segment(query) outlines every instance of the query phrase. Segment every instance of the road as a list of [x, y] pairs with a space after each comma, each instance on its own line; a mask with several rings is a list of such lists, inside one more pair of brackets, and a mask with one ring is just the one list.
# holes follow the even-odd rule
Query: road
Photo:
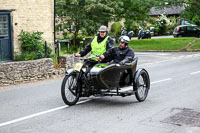
[[0, 88], [0, 133], [109, 133], [113, 132], [120, 133], [183, 133], [200, 133], [200, 108], [199, 104], [200, 100], [200, 66], [200, 53], [181, 53], [167, 52], [163, 53], [155, 52], [136, 52], [136, 55], [139, 57], [138, 68], [144, 67], [149, 72], [151, 80], [151, 88], [145, 102], [138, 102], [134, 96], [124, 97], [98, 97], [82, 98], [78, 104], [70, 107], [65, 105], [61, 99], [60, 90], [62, 79], [49, 80], [21, 85]]

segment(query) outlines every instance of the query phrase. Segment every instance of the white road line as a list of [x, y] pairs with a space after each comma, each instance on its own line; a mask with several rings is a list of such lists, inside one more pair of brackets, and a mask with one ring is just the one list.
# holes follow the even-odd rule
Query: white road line
[[176, 57], [174, 57], [170, 59], [160, 61], [149, 63], [144, 63], [137, 66], [150, 66], [156, 64], [158, 64], [171, 61], [183, 59], [189, 58], [200, 57], [200, 56], [199, 52], [198, 54], [184, 55]]
[[[49, 113], [59, 110], [69, 107], [70, 106], [66, 105], [64, 106], [63, 106], [55, 108], [41, 112], [27, 116], [12, 120], [7, 122], [1, 123], [0, 122], [0, 127], [1, 127], [12, 124], [18, 122], [29, 119], [35, 117]], [[151, 84], [154, 84], [166, 81], [171, 80], [171, 78], [166, 78], [168, 79], [165, 79], [157, 81], [151, 82]], [[92, 100], [90, 99], [86, 99], [88, 100], [81, 101], [76, 104], [79, 104], [84, 103]], [[131, 88], [128, 87], [124, 90], [128, 90]]]
[[[63, 106], [55, 108], [45, 111], [34, 114], [27, 116], [12, 120], [7, 122], [1, 123], [0, 122], [0, 127], [1, 127], [12, 124], [18, 122], [28, 119], [39, 116], [45, 114], [59, 110], [69, 107], [70, 106], [67, 105]], [[86, 99], [88, 100], [81, 101], [76, 104], [79, 104], [84, 103], [89, 101], [92, 99]]]
[[151, 82], [151, 84], [154, 84], [166, 81], [173, 80], [170, 78], [166, 78], [168, 79], [165, 79], [157, 81]]
[[191, 75], [195, 74], [200, 73], [200, 71], [198, 71], [190, 73]]
[[[172, 78], [168, 78], [166, 79], [165, 79], [157, 81], [151, 82], [151, 84], [154, 84], [167, 81], [172, 80]], [[128, 87], [121, 88], [120, 92], [124, 92], [127, 91], [132, 90], [132, 86], [128, 86]]]

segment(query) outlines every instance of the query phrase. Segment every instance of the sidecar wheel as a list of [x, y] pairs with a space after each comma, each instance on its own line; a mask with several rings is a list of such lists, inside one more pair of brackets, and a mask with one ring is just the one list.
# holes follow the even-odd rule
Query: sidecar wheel
[[65, 104], [69, 105], [73, 105], [76, 104], [79, 99], [80, 95], [79, 86], [79, 82], [77, 82], [76, 73], [72, 73], [70, 74], [65, 76], [65, 78], [63, 80], [61, 88], [61, 92], [62, 98]]
[[145, 69], [142, 69], [142, 70], [138, 72], [135, 76], [134, 82], [133, 84], [134, 86], [132, 87], [134, 87], [136, 99], [140, 102], [143, 102], [146, 98], [147, 97], [150, 86], [150, 81], [148, 73]]

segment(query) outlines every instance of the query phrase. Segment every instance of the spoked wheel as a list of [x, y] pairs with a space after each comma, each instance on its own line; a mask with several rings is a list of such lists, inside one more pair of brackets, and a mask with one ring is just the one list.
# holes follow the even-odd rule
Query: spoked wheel
[[65, 77], [63, 80], [61, 88], [61, 92], [62, 98], [65, 103], [65, 104], [69, 105], [73, 105], [76, 104], [79, 99], [80, 94], [79, 91], [80, 93], [79, 88], [79, 82], [77, 82], [77, 80], [76, 73], [72, 73], [66, 76]]
[[148, 94], [148, 92], [150, 88], [150, 81], [148, 73], [145, 69], [143, 69], [136, 75], [135, 79], [136, 78], [135, 80], [134, 87], [136, 99], [140, 102], [144, 101], [146, 98]]

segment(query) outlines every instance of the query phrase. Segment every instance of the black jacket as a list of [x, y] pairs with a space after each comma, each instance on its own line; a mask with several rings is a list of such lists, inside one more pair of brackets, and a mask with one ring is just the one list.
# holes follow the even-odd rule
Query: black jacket
[[109, 61], [113, 60], [115, 62], [113, 63], [120, 64], [124, 64], [128, 62], [132, 61], [135, 55], [133, 51], [130, 47], [128, 47], [121, 49], [120, 47], [116, 47], [114, 48], [113, 48], [107, 51], [102, 55], [104, 55], [106, 60], [111, 60]]
[[[81, 54], [81, 57], [85, 56], [87, 54], [91, 51], [91, 44], [94, 38], [92, 38], [83, 50], [81, 50], [79, 54]], [[112, 47], [116, 44], [115, 43], [113, 39], [109, 37], [106, 44], [106, 51], [112, 48], [114, 48]], [[103, 38], [101, 38], [98, 34], [97, 42], [99, 43], [103, 41], [107, 36], [106, 36]]]

